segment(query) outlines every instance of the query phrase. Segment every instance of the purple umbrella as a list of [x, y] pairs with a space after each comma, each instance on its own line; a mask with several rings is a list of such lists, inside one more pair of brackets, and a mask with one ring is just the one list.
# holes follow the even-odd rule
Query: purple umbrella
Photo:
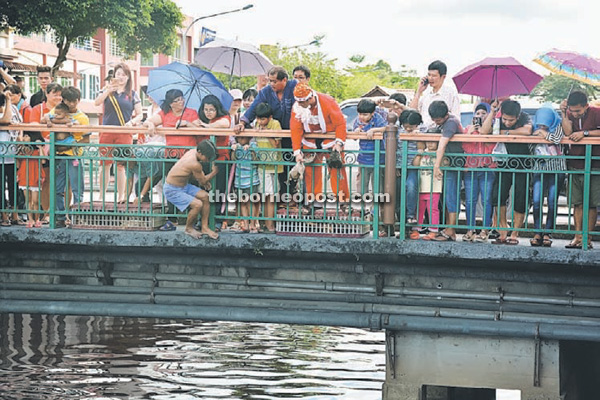
[[456, 86], [459, 93], [475, 95], [484, 98], [493, 99], [520, 94], [528, 94], [542, 80], [542, 76], [524, 66], [512, 57], [508, 57], [498, 58], [488, 57], [474, 64], [468, 66], [453, 77]]
[[596, 86], [600, 86], [600, 60], [584, 54], [568, 51], [554, 49], [536, 57], [533, 61], [545, 67], [551, 71], [582, 82]]

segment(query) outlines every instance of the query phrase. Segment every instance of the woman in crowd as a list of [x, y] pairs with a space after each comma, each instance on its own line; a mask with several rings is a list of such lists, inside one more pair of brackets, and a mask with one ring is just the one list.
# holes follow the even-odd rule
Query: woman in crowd
[[[132, 75], [128, 65], [121, 63], [114, 67], [114, 72], [108, 83], [102, 90], [94, 102], [96, 106], [103, 105], [104, 110], [102, 121], [102, 125], [127, 126], [138, 126], [143, 118], [140, 96], [132, 88]], [[117, 170], [115, 174], [115, 183], [118, 203], [126, 202], [127, 186], [126, 162], [120, 161], [117, 165]], [[133, 134], [109, 133], [102, 132], [99, 138], [99, 144], [116, 145], [133, 145]], [[113, 160], [105, 160], [101, 162], [103, 166], [103, 192], [106, 193], [110, 177], [110, 168]], [[101, 148], [101, 154], [106, 157], [112, 157], [125, 152], [122, 146], [115, 151], [111, 147]]]

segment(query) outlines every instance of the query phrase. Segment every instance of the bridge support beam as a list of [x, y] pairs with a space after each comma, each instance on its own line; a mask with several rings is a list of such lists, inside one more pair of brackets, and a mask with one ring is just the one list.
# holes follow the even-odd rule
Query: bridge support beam
[[428, 334], [416, 332], [387, 332], [386, 339], [386, 380], [383, 386], [383, 400], [496, 400], [495, 389], [521, 390], [521, 400], [561, 400], [561, 373], [565, 373], [565, 365], [561, 366], [560, 342], [514, 338], [484, 337], [450, 334]]

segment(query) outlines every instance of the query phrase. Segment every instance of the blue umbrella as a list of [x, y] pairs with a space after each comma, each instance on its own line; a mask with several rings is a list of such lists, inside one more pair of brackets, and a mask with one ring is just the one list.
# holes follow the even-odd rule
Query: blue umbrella
[[147, 94], [156, 102], [161, 105], [165, 98], [166, 92], [171, 89], [178, 89], [182, 91], [185, 99], [185, 107], [191, 108], [195, 110], [199, 108], [203, 98], [207, 95], [211, 94], [216, 96], [221, 102], [225, 110], [229, 110], [233, 99], [224, 86], [213, 74], [197, 67], [177, 62], [174, 62], [151, 70], [149, 74], [149, 81], [147, 89]]

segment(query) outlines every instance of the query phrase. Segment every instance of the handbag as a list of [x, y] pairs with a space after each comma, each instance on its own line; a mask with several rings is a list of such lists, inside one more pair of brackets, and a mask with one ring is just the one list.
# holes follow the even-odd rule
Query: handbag
[[[505, 143], [503, 142], [497, 142], [495, 146], [492, 151], [492, 154], [499, 155], [504, 155], [508, 154]], [[501, 162], [506, 160], [506, 157], [492, 157], [495, 162]]]

